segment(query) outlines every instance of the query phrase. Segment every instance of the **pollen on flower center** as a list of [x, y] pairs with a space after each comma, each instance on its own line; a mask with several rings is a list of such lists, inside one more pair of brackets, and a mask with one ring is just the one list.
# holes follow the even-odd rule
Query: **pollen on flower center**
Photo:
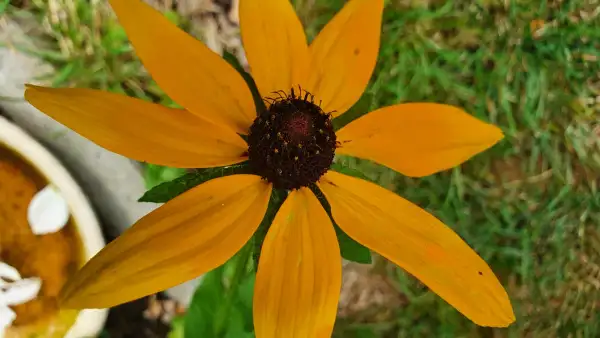
[[289, 93], [279, 92], [277, 98], [266, 98], [265, 100], [269, 105], [268, 109], [258, 116], [251, 127], [248, 138], [250, 163], [256, 172], [279, 189], [297, 189], [315, 182], [329, 169], [334, 157], [336, 146], [336, 136], [330, 118], [330, 114], [324, 112], [319, 105], [315, 104], [314, 98], [310, 93], [300, 90], [298, 94], [292, 88]]

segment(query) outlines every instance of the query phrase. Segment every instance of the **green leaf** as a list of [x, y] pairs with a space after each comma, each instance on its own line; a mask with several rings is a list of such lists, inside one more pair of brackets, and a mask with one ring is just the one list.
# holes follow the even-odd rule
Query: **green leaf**
[[356, 328], [353, 333], [353, 337], [358, 338], [378, 338], [379, 336], [369, 328]]
[[226, 338], [251, 338], [255, 335], [246, 328], [250, 325], [251, 328], [251, 321], [249, 322], [245, 315], [245, 310], [238, 307], [234, 307], [229, 314], [227, 330], [224, 336]]
[[187, 312], [184, 317], [184, 338], [209, 337], [222, 338], [253, 337], [252, 304], [253, 291], [255, 276], [253, 268], [250, 264], [251, 243], [249, 243], [223, 265], [205, 275], [195, 292]]
[[328, 214], [334, 226], [337, 235], [342, 257], [347, 260], [363, 264], [370, 264], [372, 261], [371, 253], [369, 249], [363, 246], [348, 236], [336, 223], [331, 214], [331, 207], [325, 196], [315, 184], [310, 187]]
[[0, 0], [0, 15], [2, 15], [7, 9], [10, 4], [10, 0]]
[[[233, 329], [236, 334], [252, 330], [252, 305], [246, 306], [240, 301], [240, 287], [245, 284], [248, 278], [254, 279], [254, 267], [251, 258], [253, 243], [249, 241], [241, 250], [224, 265], [224, 276], [226, 288], [225, 296], [219, 307], [214, 309], [215, 315], [214, 330], [217, 337], [224, 337], [229, 335], [228, 332]], [[240, 315], [238, 318], [233, 317], [236, 312]]]
[[334, 227], [337, 235], [341, 253], [342, 257], [347, 260], [363, 264], [370, 264], [372, 261], [370, 250], [352, 239], [334, 222]]
[[268, 208], [262, 221], [252, 240], [254, 241], [254, 249], [253, 254], [254, 262], [257, 264], [259, 260], [263, 242], [270, 227], [279, 209], [285, 200], [287, 196], [287, 192], [283, 190], [277, 189], [273, 189], [269, 203]]
[[242, 163], [230, 166], [201, 169], [197, 169], [171, 181], [160, 184], [147, 191], [138, 201], [142, 202], [165, 203], [177, 196], [198, 185], [215, 178], [248, 172], [248, 165], [247, 161]]
[[243, 67], [235, 56], [227, 51], [223, 51], [223, 59], [229, 63], [233, 67], [234, 67], [243, 78], [251, 91], [254, 101], [257, 115], [266, 110], [266, 107], [255, 82], [253, 78]]
[[147, 164], [145, 168], [144, 175], [145, 183], [147, 189], [151, 189], [160, 184], [174, 180], [180, 177], [186, 173], [185, 169], [178, 168], [174, 168], [151, 164]]
[[194, 294], [192, 300], [184, 318], [184, 338], [209, 337], [215, 337], [215, 332], [214, 323], [215, 319], [216, 309], [220, 306], [224, 299], [225, 291], [223, 284], [223, 273], [224, 267], [222, 266], [204, 275], [200, 284]]
[[185, 323], [185, 317], [183, 316], [178, 316], [173, 318], [171, 322], [171, 327], [170, 331], [167, 336], [167, 338], [185, 338], [185, 331], [184, 327]]
[[63, 68], [58, 71], [57, 72], [52, 82], [52, 86], [57, 87], [64, 86], [67, 82], [72, 76], [75, 70], [75, 64], [73, 63], [67, 63]]
[[251, 274], [246, 277], [238, 286], [238, 299], [241, 305], [251, 310], [252, 309], [253, 295], [255, 283], [255, 275]]
[[168, 11], [164, 11], [163, 14], [170, 22], [178, 26], [180, 26], [182, 23], [182, 19], [179, 14], [175, 11], [171, 10], [166, 10]]

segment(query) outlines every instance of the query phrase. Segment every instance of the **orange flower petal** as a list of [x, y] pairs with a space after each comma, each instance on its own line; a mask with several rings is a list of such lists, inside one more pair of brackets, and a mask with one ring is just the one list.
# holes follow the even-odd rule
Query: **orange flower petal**
[[272, 187], [255, 175], [235, 175], [215, 179], [198, 186], [174, 199], [143, 218], [89, 261], [64, 287], [61, 294], [62, 305], [68, 308], [103, 308], [118, 305], [169, 288], [196, 277], [221, 265], [237, 252], [252, 236], [265, 214]]
[[458, 108], [446, 105], [430, 103], [408, 103], [379, 109], [360, 118], [338, 131], [337, 136], [341, 146], [337, 151], [338, 154], [345, 154], [374, 161], [389, 167], [407, 176], [422, 177], [457, 166], [479, 153], [489, 148], [503, 138], [501, 130], [494, 125], [482, 122]]
[[322, 106], [326, 112], [336, 111], [332, 115], [337, 116], [345, 112], [360, 98], [367, 86], [375, 66], [380, 44], [380, 35], [384, 0], [351, 0], [323, 29], [310, 46], [311, 63], [307, 89], [322, 101]]
[[184, 110], [170, 108], [121, 95], [89, 89], [55, 89], [28, 85], [25, 94], [26, 100], [49, 116], [88, 139], [109, 150], [139, 161], [184, 168], [210, 167], [237, 163], [246, 159], [247, 146], [241, 137], [229, 129], [212, 124]]
[[337, 306], [341, 285], [341, 257], [336, 235], [330, 219], [313, 193], [307, 187], [291, 192], [278, 212], [266, 237], [263, 247], [257, 274], [254, 299], [254, 321], [256, 336], [261, 338], [298, 337], [331, 337], [337, 310]]
[[330, 171], [324, 177], [319, 185], [331, 205], [333, 216], [336, 222], [350, 237], [387, 258], [413, 275], [471, 320], [480, 326], [506, 327], [515, 320], [510, 301], [504, 289], [487, 264], [453, 231], [437, 219], [419, 207], [373, 183]]
[[273, 92], [281, 90], [288, 92], [292, 87], [303, 83], [303, 78], [306, 74], [308, 58], [308, 47], [302, 25], [289, 0], [242, 0], [240, 4], [240, 15], [241, 35], [253, 76], [262, 97], [271, 96]]
[[110, 3], [140, 59], [161, 88], [174, 100], [190, 111], [212, 122], [228, 126], [238, 133], [246, 134], [256, 115], [251, 93], [243, 79], [235, 69], [199, 41], [182, 31], [156, 10], [139, 0], [109, 0]]

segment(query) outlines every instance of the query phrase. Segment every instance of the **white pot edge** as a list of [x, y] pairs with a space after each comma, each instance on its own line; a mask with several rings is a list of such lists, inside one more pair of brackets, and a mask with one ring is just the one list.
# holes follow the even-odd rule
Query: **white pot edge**
[[[87, 198], [79, 186], [65, 168], [50, 152], [34, 139], [18, 127], [0, 115], [0, 143], [4, 143], [22, 156], [53, 184], [61, 191], [68, 203], [82, 242], [86, 262], [105, 246], [105, 243], [98, 220]], [[104, 326], [108, 313], [108, 309], [87, 309], [80, 312], [75, 323], [64, 338], [80, 338], [97, 336]]]

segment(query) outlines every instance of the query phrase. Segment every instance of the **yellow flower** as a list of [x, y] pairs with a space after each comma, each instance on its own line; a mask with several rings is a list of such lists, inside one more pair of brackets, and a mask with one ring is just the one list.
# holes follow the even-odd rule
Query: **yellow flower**
[[[241, 76], [224, 60], [139, 0], [110, 0], [112, 6], [146, 68], [166, 93], [186, 109], [174, 109], [124, 96], [87, 89], [56, 89], [28, 86], [26, 99], [51, 117], [107, 149], [140, 161], [184, 168], [202, 168], [234, 164], [249, 160], [255, 174], [235, 175], [214, 179], [194, 188], [147, 215], [93, 258], [67, 285], [63, 293], [65, 307], [109, 307], [169, 288], [198, 276], [224, 263], [250, 239], [264, 217], [273, 187], [290, 190], [266, 236], [258, 268], [254, 301], [255, 330], [258, 337], [327, 337], [332, 333], [341, 283], [341, 255], [331, 219], [308, 186], [315, 182], [330, 203], [333, 219], [352, 238], [410, 272], [477, 325], [505, 327], [515, 320], [508, 296], [488, 265], [453, 231], [423, 209], [372, 183], [328, 170], [335, 153], [372, 160], [409, 176], [422, 177], [456, 166], [499, 141], [504, 136], [497, 127], [480, 121], [455, 107], [431, 103], [409, 103], [378, 109], [334, 133], [330, 118], [344, 113], [360, 98], [372, 74], [378, 52], [384, 0], [351, 0], [308, 46], [301, 24], [288, 0], [242, 0], [240, 5], [241, 33], [253, 77], [268, 109], [257, 114], [250, 91]], [[248, 135], [248, 144], [239, 135]]]

